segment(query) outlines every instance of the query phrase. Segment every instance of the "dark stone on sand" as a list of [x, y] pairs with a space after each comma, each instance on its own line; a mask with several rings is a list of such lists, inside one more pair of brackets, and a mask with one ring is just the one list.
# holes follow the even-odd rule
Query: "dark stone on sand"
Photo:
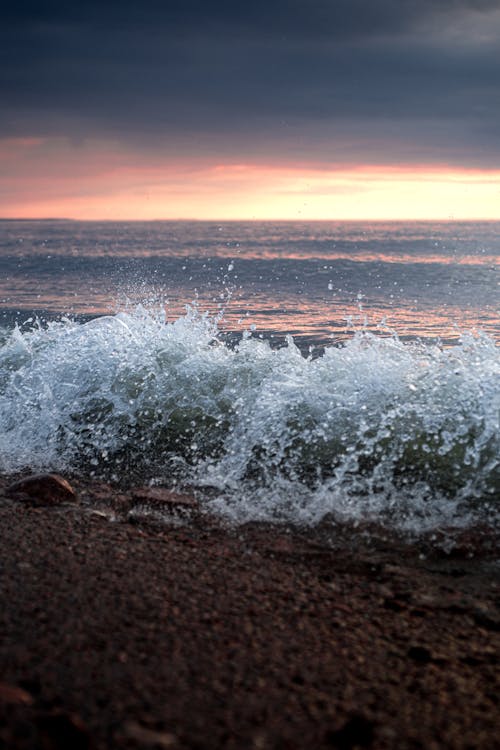
[[192, 496], [175, 492], [165, 488], [155, 487], [142, 487], [133, 489], [131, 493], [133, 500], [148, 504], [157, 507], [166, 508], [170, 508], [180, 507], [193, 509], [198, 506], [197, 502]]
[[421, 664], [427, 664], [433, 660], [433, 656], [431, 652], [427, 648], [420, 646], [415, 645], [409, 648], [408, 653], [408, 657], [414, 661]]
[[44, 750], [85, 750], [89, 750], [91, 745], [89, 734], [80, 718], [71, 714], [61, 713], [38, 716], [36, 720], [38, 731]]
[[132, 740], [135, 744], [139, 744], [140, 747], [169, 748], [178, 744], [177, 738], [172, 733], [153, 730], [143, 726], [133, 721], [127, 721], [118, 733], [118, 740]]
[[489, 612], [476, 607], [473, 616], [476, 623], [479, 627], [496, 632], [500, 632], [500, 617], [494, 615], [489, 613]]
[[27, 691], [16, 685], [2, 682], [0, 684], [0, 704], [9, 705], [31, 705], [33, 702], [33, 698]]
[[325, 738], [329, 745], [340, 750], [350, 750], [361, 747], [370, 747], [374, 739], [374, 723], [361, 714], [355, 714], [348, 719], [338, 730], [328, 732]]
[[7, 487], [6, 494], [13, 498], [21, 500], [28, 500], [36, 504], [45, 505], [58, 505], [65, 502], [75, 501], [77, 495], [69, 482], [60, 475], [51, 473], [34, 475], [19, 480]]

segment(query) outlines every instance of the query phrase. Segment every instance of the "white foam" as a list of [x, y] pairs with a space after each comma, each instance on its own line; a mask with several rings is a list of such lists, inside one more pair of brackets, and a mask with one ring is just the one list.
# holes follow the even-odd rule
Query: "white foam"
[[215, 322], [193, 310], [170, 324], [163, 315], [138, 308], [133, 312], [99, 318], [83, 325], [66, 320], [26, 332], [15, 329], [0, 348], [0, 471], [11, 472], [27, 467], [38, 469], [79, 470], [115, 473], [140, 472], [147, 478], [170, 478], [173, 471], [193, 483], [217, 490], [210, 507], [236, 521], [279, 520], [313, 524], [328, 516], [356, 520], [377, 519], [401, 528], [421, 529], [481, 522], [493, 525], [499, 523], [500, 471], [500, 351], [493, 340], [483, 335], [467, 335], [453, 348], [413, 344], [360, 333], [341, 348], [330, 347], [320, 359], [305, 359], [290, 338], [281, 350], [272, 350], [267, 343], [248, 336], [233, 350], [218, 340]]

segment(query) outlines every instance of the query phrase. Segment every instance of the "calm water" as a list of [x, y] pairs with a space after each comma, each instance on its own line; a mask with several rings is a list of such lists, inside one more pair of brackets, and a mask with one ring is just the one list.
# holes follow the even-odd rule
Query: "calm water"
[[208, 508], [235, 522], [262, 520], [313, 525], [321, 521], [370, 520], [412, 533], [480, 524], [484, 528], [500, 527], [500, 223], [385, 224], [319, 223], [134, 223], [0, 222], [0, 472], [32, 468], [72, 471], [118, 480], [178, 483], [199, 489]]

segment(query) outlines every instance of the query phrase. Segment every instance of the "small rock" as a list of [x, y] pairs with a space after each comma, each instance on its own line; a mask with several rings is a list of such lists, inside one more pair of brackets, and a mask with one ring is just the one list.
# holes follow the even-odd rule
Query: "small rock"
[[500, 632], [500, 618], [493, 612], [480, 605], [480, 606], [475, 607], [472, 613], [475, 621], [478, 626], [482, 628], [485, 628], [494, 632]]
[[407, 653], [408, 657], [417, 662], [421, 664], [426, 664], [433, 661], [433, 655], [428, 648], [416, 645], [409, 648]]
[[120, 733], [121, 737], [131, 739], [143, 746], [159, 748], [169, 748], [177, 744], [177, 738], [172, 733], [158, 731], [145, 727], [133, 721], [128, 721], [122, 727]]
[[194, 497], [186, 494], [177, 493], [164, 488], [153, 487], [134, 488], [131, 493], [134, 500], [157, 506], [168, 507], [177, 507], [196, 508], [198, 504]]
[[37, 504], [44, 505], [58, 505], [65, 502], [75, 501], [76, 497], [76, 493], [69, 483], [61, 476], [57, 474], [40, 474], [25, 478], [13, 483], [6, 489], [6, 493], [11, 497], [18, 499], [28, 499]]
[[385, 608], [398, 613], [402, 612], [407, 609], [407, 604], [402, 602], [396, 597], [388, 597], [383, 600], [383, 605]]
[[89, 750], [91, 746], [90, 736], [81, 719], [77, 716], [70, 714], [60, 713], [39, 716], [36, 721], [37, 727], [44, 750], [85, 750]]
[[30, 705], [34, 702], [32, 696], [26, 691], [18, 686], [2, 682], [0, 685], [0, 704], [15, 705]]
[[327, 732], [325, 739], [328, 744], [339, 750], [350, 750], [357, 747], [370, 747], [374, 740], [374, 725], [372, 721], [360, 714], [354, 714], [337, 730]]

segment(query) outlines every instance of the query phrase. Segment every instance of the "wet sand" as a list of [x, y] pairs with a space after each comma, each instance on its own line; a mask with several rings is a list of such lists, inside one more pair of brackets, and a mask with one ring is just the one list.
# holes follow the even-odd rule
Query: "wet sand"
[[79, 483], [79, 503], [45, 508], [4, 496], [0, 483], [1, 608], [0, 613], [0, 748], [21, 748], [133, 748], [295, 750], [323, 748], [500, 748], [498, 653], [500, 643], [499, 566], [487, 544], [478, 549], [466, 538], [448, 555], [423, 543], [411, 545], [365, 535], [359, 530], [307, 532], [260, 524], [231, 530], [196, 514], [161, 524], [154, 515], [116, 511], [131, 501], [126, 493], [104, 486]]

